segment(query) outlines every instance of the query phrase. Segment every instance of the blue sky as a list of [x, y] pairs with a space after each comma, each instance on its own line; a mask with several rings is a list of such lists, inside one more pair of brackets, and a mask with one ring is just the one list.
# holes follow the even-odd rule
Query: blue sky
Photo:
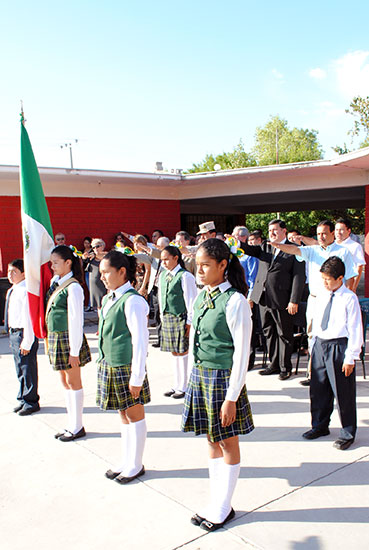
[[155, 161], [162, 161], [166, 168], [188, 168], [207, 154], [229, 151], [242, 139], [248, 151], [252, 146], [256, 127], [264, 125], [273, 114], [287, 119], [289, 125], [317, 130], [327, 158], [333, 155], [330, 148], [336, 144], [351, 143], [347, 133], [353, 122], [345, 111], [354, 95], [369, 95], [369, 42], [367, 28], [369, 3], [358, 0], [351, 9], [347, 1], [312, 1], [308, 3], [240, 0], [150, 1], [131, 2], [114, 0], [15, 1], [2, 0], [1, 11], [0, 164], [19, 164], [19, 122], [20, 98], [24, 103], [27, 126], [39, 166], [69, 166], [69, 152], [59, 146], [76, 138], [80, 141], [73, 147], [74, 165], [80, 168], [152, 171]]

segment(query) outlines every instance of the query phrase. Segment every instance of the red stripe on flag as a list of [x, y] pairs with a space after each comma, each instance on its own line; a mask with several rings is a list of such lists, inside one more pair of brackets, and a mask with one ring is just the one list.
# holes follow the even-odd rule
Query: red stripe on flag
[[29, 292], [28, 293], [29, 306], [31, 321], [36, 338], [45, 338], [47, 334], [45, 322], [45, 299], [46, 293], [50, 286], [50, 282], [52, 277], [52, 273], [48, 262], [40, 266], [40, 297]]

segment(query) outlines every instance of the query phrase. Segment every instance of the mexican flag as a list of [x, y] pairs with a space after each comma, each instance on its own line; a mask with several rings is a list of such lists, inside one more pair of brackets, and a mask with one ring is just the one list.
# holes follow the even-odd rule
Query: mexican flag
[[46, 332], [44, 317], [45, 309], [44, 301], [46, 292], [49, 287], [52, 275], [49, 265], [50, 255], [54, 245], [52, 229], [46, 202], [38, 170], [33, 153], [31, 144], [24, 123], [24, 119], [22, 114], [21, 125], [21, 147], [20, 170], [21, 204], [22, 227], [24, 251], [24, 259], [26, 283], [28, 294], [30, 313], [34, 332], [37, 338], [45, 338]]

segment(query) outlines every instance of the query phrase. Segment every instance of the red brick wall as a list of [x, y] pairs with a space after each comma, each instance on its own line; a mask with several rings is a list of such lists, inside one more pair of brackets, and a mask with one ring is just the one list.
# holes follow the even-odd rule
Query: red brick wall
[[[62, 231], [66, 236], [68, 244], [72, 244], [81, 249], [84, 236], [99, 237], [104, 239], [108, 248], [112, 247], [114, 234], [122, 230], [132, 234], [139, 233], [145, 233], [151, 236], [153, 229], [162, 229], [167, 236], [172, 237], [180, 228], [180, 206], [179, 201], [173, 200], [117, 199], [67, 198], [63, 197], [48, 197], [47, 201], [54, 234]], [[22, 257], [22, 245], [20, 203], [20, 198], [12, 196], [1, 196], [0, 201], [0, 250], [2, 258], [3, 270], [0, 276], [6, 276], [7, 263], [17, 257]]]

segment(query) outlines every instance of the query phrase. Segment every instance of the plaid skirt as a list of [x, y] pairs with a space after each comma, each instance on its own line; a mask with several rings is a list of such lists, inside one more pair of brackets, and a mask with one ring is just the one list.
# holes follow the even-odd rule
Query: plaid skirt
[[185, 432], [190, 431], [194, 431], [196, 435], [207, 434], [212, 442], [220, 441], [235, 436], [251, 432], [254, 428], [251, 410], [247, 395], [246, 386], [243, 386], [239, 397], [236, 403], [236, 419], [229, 427], [222, 427], [219, 415], [229, 384], [231, 369], [212, 369], [199, 366], [194, 366], [192, 370], [186, 393], [183, 412], [181, 430]]
[[160, 351], [179, 353], [184, 353], [188, 351], [189, 347], [189, 340], [185, 335], [187, 317], [186, 313], [179, 316], [174, 315], [166, 312], [161, 318]]
[[97, 388], [96, 403], [102, 410], [125, 410], [135, 405], [140, 404], [144, 405], [151, 401], [150, 389], [148, 379], [146, 374], [143, 382], [141, 391], [138, 399], [133, 398], [129, 390], [129, 382], [131, 374], [131, 365], [125, 365], [118, 367], [111, 367], [104, 360], [98, 365], [97, 380]]
[[[68, 362], [70, 353], [68, 330], [61, 332], [49, 332], [47, 338], [48, 354], [50, 362], [54, 370], [67, 370], [71, 368]], [[84, 334], [79, 355], [80, 365], [82, 367], [92, 360], [89, 345]]]

